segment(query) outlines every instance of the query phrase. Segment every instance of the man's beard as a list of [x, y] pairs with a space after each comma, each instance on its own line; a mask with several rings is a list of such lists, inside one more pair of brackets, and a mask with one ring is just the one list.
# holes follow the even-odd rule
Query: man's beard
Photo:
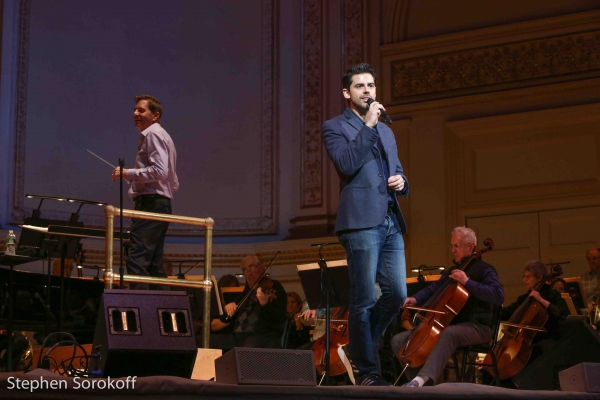
[[359, 110], [365, 114], [367, 113], [369, 109], [369, 105], [361, 100], [359, 99], [358, 103], [354, 101], [352, 102], [356, 109]]

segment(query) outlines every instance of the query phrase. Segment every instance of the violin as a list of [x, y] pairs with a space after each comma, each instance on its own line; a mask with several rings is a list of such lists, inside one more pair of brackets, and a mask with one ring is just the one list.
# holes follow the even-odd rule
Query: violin
[[269, 301], [271, 301], [277, 298], [276, 292], [273, 289], [273, 282], [271, 278], [266, 275], [259, 279], [257, 288], [256, 289], [257, 291], [259, 287], [262, 291], [262, 292], [269, 296]]
[[[527, 364], [531, 355], [532, 349], [532, 342], [537, 333], [545, 331], [544, 327], [548, 319], [548, 311], [536, 300], [530, 296], [527, 297], [507, 322], [503, 322], [503, 327], [502, 332], [504, 335], [501, 341], [497, 345], [495, 351], [495, 355], [497, 362], [498, 372], [500, 380], [510, 379], [520, 372]], [[539, 292], [543, 285], [561, 275], [562, 275], [562, 268], [557, 264], [552, 267], [552, 273], [548, 274], [546, 278], [542, 280], [532, 289]], [[491, 364], [491, 355], [488, 354], [484, 360], [484, 364]], [[493, 373], [490, 367], [485, 367], [488, 372]]]
[[[422, 307], [406, 307], [417, 311], [413, 320], [413, 326], [407, 339], [401, 348], [397, 356], [402, 363], [413, 368], [423, 365], [432, 349], [437, 343], [441, 332], [450, 324], [452, 320], [462, 309], [468, 300], [470, 293], [462, 284], [449, 278], [432, 296]], [[461, 265], [460, 269], [464, 271], [473, 261], [481, 257], [484, 253], [493, 249], [494, 243], [491, 238], [485, 238], [484, 247], [474, 253]]]

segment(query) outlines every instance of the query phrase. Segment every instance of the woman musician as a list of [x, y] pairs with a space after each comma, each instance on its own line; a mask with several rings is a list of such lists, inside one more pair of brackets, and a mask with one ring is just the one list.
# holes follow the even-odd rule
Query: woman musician
[[[568, 306], [565, 301], [557, 290], [552, 289], [548, 283], [543, 284], [539, 291], [534, 290], [535, 286], [544, 280], [545, 281], [548, 274], [547, 267], [540, 261], [534, 260], [529, 262], [525, 265], [523, 277], [523, 282], [527, 289], [527, 292], [518, 297], [516, 301], [506, 307], [502, 311], [502, 321], [508, 320], [519, 306], [529, 297], [535, 299], [542, 307], [548, 311], [548, 319], [543, 328], [547, 331], [537, 333], [533, 341], [534, 349], [530, 362], [535, 358], [541, 354], [541, 352], [536, 352], [536, 347], [540, 350], [554, 344], [560, 338], [559, 331], [559, 321], [564, 320], [569, 314]], [[539, 343], [543, 346], [534, 346]], [[540, 343], [547, 340], [549, 342]]]
[[287, 310], [286, 312], [291, 326], [288, 335], [286, 348], [291, 349], [296, 349], [305, 344], [310, 342], [310, 333], [312, 329], [310, 321], [303, 317], [303, 312], [307, 306], [306, 302], [303, 302], [298, 294], [292, 291], [287, 293]]
[[[512, 377], [544, 352], [547, 351], [555, 345], [560, 337], [559, 330], [559, 321], [564, 320], [569, 314], [569, 310], [565, 301], [557, 290], [553, 289], [547, 281], [553, 278], [548, 275], [547, 267], [540, 261], [534, 260], [529, 262], [524, 266], [523, 282], [527, 289], [527, 292], [518, 297], [516, 301], [504, 308], [501, 314], [501, 320], [506, 321], [503, 329], [504, 337], [497, 347], [496, 355], [502, 386], [514, 387], [508, 379]], [[538, 329], [520, 329], [519, 326], [530, 326]]]

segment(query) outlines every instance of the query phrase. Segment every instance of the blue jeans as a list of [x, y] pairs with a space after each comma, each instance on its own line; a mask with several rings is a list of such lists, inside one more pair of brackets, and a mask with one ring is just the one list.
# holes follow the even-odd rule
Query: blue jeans
[[[406, 269], [404, 243], [396, 217], [392, 212], [388, 212], [383, 222], [373, 228], [339, 232], [338, 236], [346, 251], [351, 286], [349, 296], [349, 349], [352, 362], [360, 374], [378, 373], [376, 358], [377, 344], [384, 331], [397, 314], [406, 297]], [[378, 300], [375, 295], [375, 282], [377, 278], [382, 294]]]

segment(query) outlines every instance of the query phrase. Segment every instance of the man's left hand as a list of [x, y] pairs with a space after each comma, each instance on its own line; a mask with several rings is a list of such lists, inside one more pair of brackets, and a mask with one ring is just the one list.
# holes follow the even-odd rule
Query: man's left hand
[[391, 176], [388, 180], [388, 187], [396, 191], [401, 191], [405, 188], [405, 183], [404, 178], [400, 175], [393, 175], [395, 176]]
[[454, 280], [458, 282], [464, 286], [469, 279], [467, 275], [466, 275], [464, 271], [458, 269], [454, 269], [451, 273], [449, 277]]
[[264, 292], [263, 292], [262, 288], [259, 287], [256, 292], [256, 295], [259, 302], [261, 306], [262, 306], [266, 305], [269, 301], [270, 298], [269, 295]]
[[[120, 169], [118, 166], [112, 173], [112, 180], [113, 182], [120, 177]], [[124, 179], [126, 179], [127, 171], [127, 169], [123, 168], [123, 175]]]

